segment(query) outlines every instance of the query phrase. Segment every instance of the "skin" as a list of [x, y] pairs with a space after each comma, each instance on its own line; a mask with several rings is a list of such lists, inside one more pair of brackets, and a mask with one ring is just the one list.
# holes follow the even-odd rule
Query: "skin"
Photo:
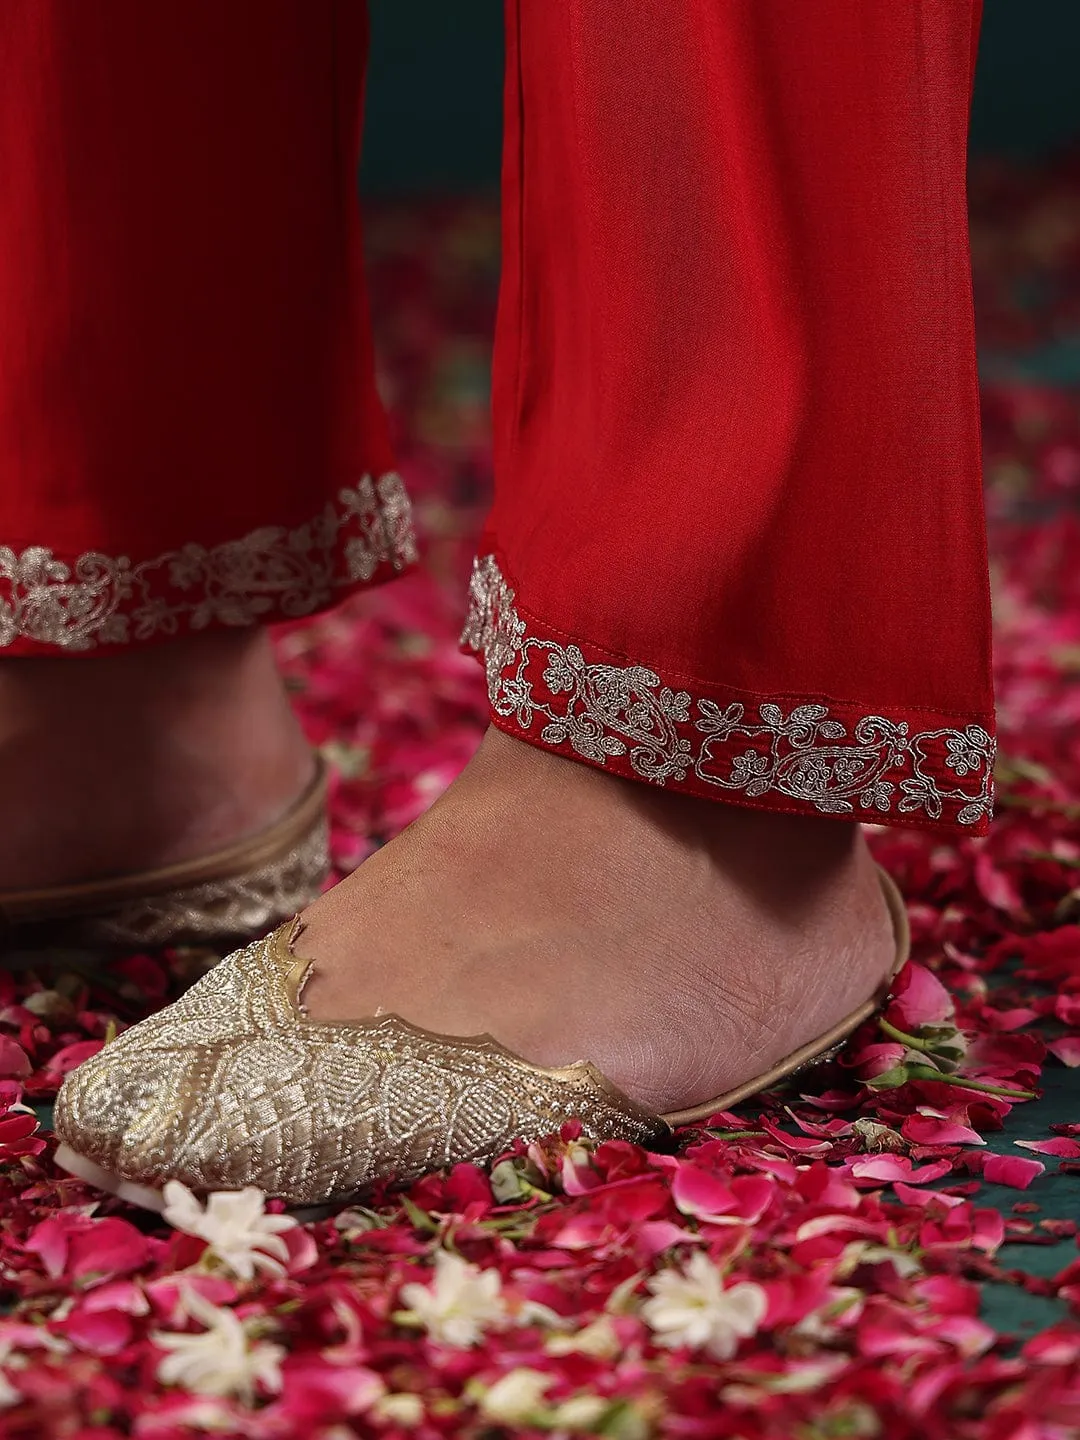
[[0, 828], [0, 890], [25, 889], [123, 874], [204, 855], [236, 838], [257, 833], [279, 817], [313, 777], [313, 759], [277, 672], [268, 635], [260, 629], [215, 632], [110, 656], [19, 659], [0, 662], [0, 791], [4, 796], [5, 825]]
[[388, 1009], [427, 1029], [454, 1034], [488, 1032], [533, 1063], [552, 1066], [589, 1058], [631, 1097], [661, 1112], [707, 1101], [816, 1038], [868, 997], [891, 968], [895, 950], [892, 927], [862, 833], [857, 826], [714, 804], [623, 781], [490, 730], [470, 765], [425, 815], [307, 910], [296, 952], [317, 962], [303, 998], [314, 1019], [356, 1019]]
[[[820, 1035], [872, 994], [894, 960], [891, 924], [860, 827], [831, 819], [778, 814], [698, 800], [604, 774], [490, 729], [464, 772], [422, 817], [306, 911], [297, 951], [316, 962], [303, 999], [314, 1019], [355, 1019], [390, 1010], [429, 1030], [462, 1035], [486, 1032], [541, 1066], [589, 1058], [634, 1099], [661, 1111], [705, 1102]], [[7, 799], [7, 823], [0, 835], [0, 890], [89, 879], [197, 856], [274, 822], [311, 778], [312, 761], [261, 631], [222, 632], [83, 664], [79, 659], [8, 661], [0, 665], [0, 784]]]

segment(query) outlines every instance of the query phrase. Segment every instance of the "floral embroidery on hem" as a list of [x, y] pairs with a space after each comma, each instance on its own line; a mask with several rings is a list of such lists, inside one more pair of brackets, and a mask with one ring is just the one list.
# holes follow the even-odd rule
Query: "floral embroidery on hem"
[[484, 658], [491, 709], [525, 731], [540, 723], [540, 741], [553, 747], [565, 744], [584, 758], [656, 783], [737, 792], [750, 801], [778, 797], [808, 805], [821, 814], [862, 816], [867, 821], [938, 822], [983, 830], [992, 812], [995, 741], [987, 729], [976, 723], [914, 730], [909, 720], [873, 714], [841, 719], [823, 702], [802, 703], [789, 710], [764, 700], [755, 707], [736, 701], [724, 705], [668, 686], [648, 667], [588, 661], [579, 646], [531, 633], [515, 607], [515, 595], [490, 554], [475, 561], [462, 644]]
[[332, 602], [335, 590], [371, 580], [383, 565], [401, 571], [417, 559], [409, 499], [401, 477], [392, 471], [375, 479], [365, 474], [355, 486], [347, 487], [314, 518], [298, 527], [263, 526], [240, 538], [209, 547], [192, 543], [136, 564], [129, 558], [88, 551], [69, 565], [44, 546], [29, 546], [20, 552], [0, 545], [0, 649], [22, 639], [80, 652], [106, 644], [125, 644], [217, 624], [239, 626], [300, 617]]

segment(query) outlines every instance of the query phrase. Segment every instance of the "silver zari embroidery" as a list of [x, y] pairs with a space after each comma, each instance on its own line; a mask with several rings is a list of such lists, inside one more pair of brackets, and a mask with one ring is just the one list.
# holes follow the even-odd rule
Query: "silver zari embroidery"
[[[530, 634], [515, 605], [515, 596], [492, 555], [475, 561], [462, 643], [484, 657], [491, 708], [526, 731], [541, 722], [540, 740], [555, 747], [566, 742], [580, 756], [599, 764], [624, 755], [634, 775], [659, 784], [685, 782], [691, 774], [701, 783], [756, 799], [775, 794], [811, 805], [822, 814], [900, 814], [941, 820], [947, 809], [959, 825], [974, 825], [992, 812], [995, 741], [980, 724], [912, 731], [908, 722], [871, 714], [858, 719], [850, 729], [822, 703], [801, 703], [786, 713], [777, 703], [761, 702], [756, 711], [737, 701], [724, 706], [667, 686], [647, 667], [588, 662], [579, 647]], [[957, 777], [955, 787], [942, 781], [949, 772]]]
[[330, 602], [336, 589], [371, 579], [382, 563], [400, 571], [417, 559], [408, 495], [399, 474], [390, 472], [375, 479], [366, 474], [355, 486], [347, 487], [313, 519], [295, 528], [263, 526], [240, 538], [211, 547], [191, 543], [135, 565], [128, 557], [87, 552], [70, 565], [41, 545], [19, 551], [0, 545], [0, 649], [21, 638], [77, 651], [202, 629], [213, 623], [238, 626], [305, 615]]

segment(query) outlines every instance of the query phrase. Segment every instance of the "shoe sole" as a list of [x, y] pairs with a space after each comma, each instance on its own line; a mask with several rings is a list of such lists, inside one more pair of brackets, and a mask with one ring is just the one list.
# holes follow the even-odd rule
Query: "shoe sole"
[[162, 1192], [118, 1177], [80, 1155], [64, 1143], [57, 1147], [54, 1157], [55, 1162], [58, 1167], [82, 1181], [138, 1207], [159, 1213], [163, 1212], [165, 1204]]
[[[160, 1214], [164, 1213], [165, 1201], [162, 1191], [119, 1178], [81, 1155], [65, 1144], [57, 1146], [53, 1159], [57, 1167], [79, 1180], [138, 1208]], [[301, 1224], [326, 1218], [351, 1203], [351, 1196], [336, 1203], [316, 1206], [287, 1207], [286, 1212]]]

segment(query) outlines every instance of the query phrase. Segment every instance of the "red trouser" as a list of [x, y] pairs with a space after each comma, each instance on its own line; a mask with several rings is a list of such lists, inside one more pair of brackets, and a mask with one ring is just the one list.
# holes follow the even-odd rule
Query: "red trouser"
[[[494, 721], [509, 733], [624, 775], [707, 797], [771, 808], [982, 832], [988, 816], [993, 733], [988, 601], [964, 186], [967, 113], [980, 0], [678, 0], [508, 0], [503, 288], [495, 353], [496, 497], [474, 577], [466, 641], [485, 654]], [[102, 0], [5, 0], [0, 26], [0, 654], [98, 654], [206, 626], [256, 623], [309, 613], [405, 567], [415, 556], [407, 508], [376, 397], [354, 194], [366, 26], [358, 0]]]

